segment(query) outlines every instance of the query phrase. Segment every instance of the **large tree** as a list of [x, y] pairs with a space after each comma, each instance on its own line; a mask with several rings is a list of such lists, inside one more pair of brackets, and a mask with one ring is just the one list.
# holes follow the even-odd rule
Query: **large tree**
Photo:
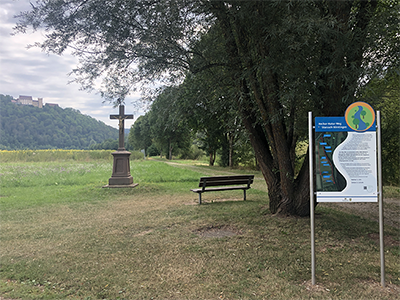
[[151, 125], [149, 122], [149, 114], [139, 117], [132, 126], [129, 132], [128, 140], [129, 144], [136, 150], [140, 150], [144, 149], [147, 156], [148, 149], [152, 143]]
[[245, 129], [242, 125], [240, 116], [237, 105], [233, 99], [227, 99], [231, 94], [230, 89], [232, 88], [231, 81], [225, 78], [227, 72], [223, 72], [223, 68], [213, 69], [194, 74], [187, 74], [184, 83], [179, 86], [180, 93], [176, 100], [179, 102], [179, 107], [182, 116], [188, 120], [188, 125], [198, 133], [198, 139], [201, 144], [200, 148], [206, 151], [210, 159], [210, 165], [214, 164], [217, 152], [221, 154], [221, 159], [219, 163], [224, 166], [233, 167], [235, 163], [240, 159], [235, 155], [240, 149], [244, 149], [243, 145], [248, 141], [247, 135], [244, 133]]
[[215, 80], [215, 78], [204, 76], [208, 74], [197, 74], [200, 76], [192, 76], [188, 73], [184, 83], [179, 86], [179, 93], [176, 99], [180, 111], [180, 115], [187, 120], [189, 126], [197, 132], [197, 138], [199, 142], [199, 148], [205, 151], [209, 157], [209, 165], [213, 166], [215, 162], [217, 152], [221, 147], [224, 142], [226, 129], [225, 131], [224, 125], [229, 121], [228, 113], [229, 109], [223, 109], [224, 103], [219, 99], [220, 94], [216, 88], [215, 84], [210, 85], [210, 80]]
[[[389, 0], [349, 1], [240, 1], [173, 0], [48, 0], [37, 2], [30, 12], [21, 14], [17, 29], [23, 32], [31, 25], [35, 30], [43, 26], [48, 32], [46, 41], [38, 45], [46, 51], [62, 54], [69, 46], [80, 59], [80, 64], [74, 71], [77, 81], [87, 88], [93, 87], [96, 79], [103, 78], [103, 97], [116, 101], [123, 99], [136, 82], [149, 82], [166, 78], [175, 82], [182, 79], [187, 72], [196, 73], [222, 67], [230, 83], [229, 95], [223, 99], [229, 106], [234, 100], [243, 123], [247, 130], [258, 162], [268, 186], [271, 213], [305, 215], [309, 214], [308, 163], [307, 158], [298, 174], [294, 172], [296, 143], [305, 137], [306, 111], [312, 109], [321, 116], [342, 115], [345, 109], [354, 99], [359, 87], [378, 73], [382, 73], [394, 64], [398, 64], [399, 36], [399, 2]], [[216, 38], [209, 39], [209, 47], [198, 47], [201, 38], [207, 35], [211, 29], [219, 33]]]
[[166, 148], [167, 158], [172, 160], [173, 151], [178, 150], [185, 152], [189, 151], [191, 139], [191, 132], [186, 119], [181, 117], [179, 108], [177, 107], [178, 103], [175, 99], [178, 93], [177, 92], [178, 88], [174, 87], [168, 87], [158, 95], [152, 104], [149, 118], [149, 123], [151, 126], [152, 141], [158, 148], [158, 150], [162, 153]]

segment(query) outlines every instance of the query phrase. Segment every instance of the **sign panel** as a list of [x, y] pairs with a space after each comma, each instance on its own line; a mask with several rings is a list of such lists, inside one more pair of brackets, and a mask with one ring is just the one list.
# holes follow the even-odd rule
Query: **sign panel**
[[376, 135], [375, 114], [373, 110], [367, 103], [361, 102], [356, 102], [349, 106], [344, 117], [315, 117], [315, 141], [316, 163], [316, 182], [317, 202], [378, 202], [377, 181], [376, 146]]

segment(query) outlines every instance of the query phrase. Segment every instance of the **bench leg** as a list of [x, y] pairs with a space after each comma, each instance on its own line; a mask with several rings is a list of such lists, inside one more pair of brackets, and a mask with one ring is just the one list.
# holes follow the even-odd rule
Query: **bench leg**
[[243, 190], [244, 194], [244, 201], [246, 201], [246, 190]]
[[201, 203], [201, 193], [197, 193], [199, 194], [199, 206]]

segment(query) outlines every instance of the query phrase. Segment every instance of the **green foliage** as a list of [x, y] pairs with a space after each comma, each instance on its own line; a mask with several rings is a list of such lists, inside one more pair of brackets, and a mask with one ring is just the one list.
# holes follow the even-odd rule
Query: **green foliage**
[[148, 150], [148, 149], [152, 144], [151, 124], [149, 124], [149, 115], [147, 114], [139, 117], [131, 127], [128, 138], [129, 144], [132, 148], [140, 151], [140, 150], [144, 149], [147, 154]]
[[148, 151], [146, 155], [151, 156], [159, 156], [160, 154], [160, 152], [154, 144], [150, 145], [150, 146], [147, 151]]
[[143, 160], [144, 158], [144, 156], [142, 152], [138, 151], [131, 151], [130, 159], [131, 161], [136, 160]]
[[177, 88], [172, 87], [164, 90], [160, 93], [152, 104], [149, 114], [149, 122], [151, 129], [152, 141], [161, 153], [165, 153], [168, 159], [172, 159], [173, 154], [178, 155], [182, 153], [188, 152], [191, 142], [191, 133], [190, 129], [187, 125], [187, 120], [179, 115], [181, 111], [178, 108], [178, 103], [174, 100], [178, 95]]
[[0, 134], [1, 138], [0, 145], [0, 149], [12, 150], [17, 149], [89, 149], [91, 145], [100, 143], [107, 139], [115, 139], [118, 135], [118, 130], [107, 125], [88, 116], [82, 114], [78, 111], [71, 108], [50, 107], [46, 105], [42, 108], [24, 105], [17, 105], [11, 102], [12, 97], [6, 96], [0, 94]]
[[108, 150], [117, 150], [119, 145], [119, 141], [117, 140], [112, 139], [108, 139], [98, 144], [91, 144], [90, 146], [90, 150], [101, 150], [99, 149]]
[[383, 166], [382, 170], [383, 180], [383, 184], [398, 186], [400, 182], [400, 120], [399, 116], [400, 108], [400, 76], [399, 71], [391, 70], [383, 77], [372, 80], [362, 91], [359, 95], [360, 99], [372, 105], [373, 108], [377, 111], [381, 111], [381, 117], [382, 151], [382, 162]]
[[204, 151], [201, 150], [198, 146], [193, 144], [190, 149], [190, 152], [188, 156], [182, 158], [187, 159], [197, 160], [202, 159], [204, 155]]
[[183, 83], [179, 87], [180, 93], [176, 100], [181, 111], [182, 116], [186, 118], [190, 127], [196, 132], [196, 141], [200, 148], [204, 150], [210, 158], [210, 165], [214, 164], [216, 157], [216, 153], [221, 154], [218, 162], [220, 165], [233, 167], [238, 165], [240, 159], [247, 160], [245, 156], [241, 157], [240, 148], [244, 145], [251, 145], [242, 122], [240, 114], [238, 114], [237, 96], [232, 91], [232, 82], [228, 72], [224, 65], [226, 59], [223, 55], [223, 45], [217, 37], [222, 34], [218, 26], [213, 26], [207, 34], [195, 45], [196, 51], [204, 53], [203, 59], [196, 57], [190, 62], [199, 69], [206, 63], [213, 64], [214, 61], [220, 61], [220, 68], [207, 68], [199, 73], [197, 69], [194, 74], [187, 74]]

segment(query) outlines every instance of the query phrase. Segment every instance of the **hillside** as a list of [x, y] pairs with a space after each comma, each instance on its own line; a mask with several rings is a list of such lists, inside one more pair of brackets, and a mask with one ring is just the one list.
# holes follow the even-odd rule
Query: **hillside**
[[90, 144], [100, 143], [108, 139], [118, 139], [118, 130], [108, 125], [89, 116], [81, 114], [78, 110], [70, 108], [50, 107], [46, 105], [42, 108], [25, 105], [18, 105], [11, 103], [12, 97], [0, 94], [0, 149], [12, 150], [21, 149], [50, 149], [54, 148], [63, 149], [89, 149]]

